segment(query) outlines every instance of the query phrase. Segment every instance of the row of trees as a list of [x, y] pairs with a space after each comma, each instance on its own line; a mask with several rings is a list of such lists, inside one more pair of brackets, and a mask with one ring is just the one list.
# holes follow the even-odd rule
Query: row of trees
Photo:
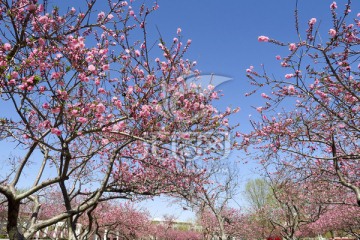
[[280, 178], [255, 179], [249, 182], [245, 193], [249, 200], [250, 206], [245, 216], [251, 227], [252, 231], [257, 232], [257, 238], [266, 238], [272, 236], [279, 236], [285, 239], [297, 239], [303, 237], [316, 237], [320, 235], [325, 236], [329, 238], [350, 236], [354, 238], [359, 237], [360, 231], [358, 223], [360, 215], [357, 206], [345, 204], [337, 204], [329, 203], [329, 200], [334, 201], [342, 199], [347, 196], [349, 199], [352, 195], [340, 188], [326, 189], [325, 186], [319, 187], [314, 187], [312, 183], [302, 183], [296, 182], [289, 178]]
[[[126, 239], [145, 239], [154, 238], [159, 240], [182, 239], [227, 239], [231, 237], [246, 239], [262, 239], [280, 237], [287, 239], [297, 239], [303, 237], [316, 237], [320, 235], [330, 237], [348, 236], [359, 237], [360, 233], [359, 229], [360, 215], [357, 206], [341, 204], [329, 204], [329, 198], [334, 201], [342, 199], [346, 194], [350, 199], [351, 193], [342, 191], [341, 188], [333, 189], [314, 188], [312, 184], [304, 184], [296, 182], [284, 174], [280, 176], [251, 180], [247, 184], [244, 192], [248, 205], [242, 209], [229, 207], [229, 200], [214, 194], [215, 190], [210, 191], [207, 195], [201, 194], [208, 197], [196, 200], [197, 205], [191, 205], [197, 212], [197, 221], [192, 223], [178, 222], [174, 216], [165, 216], [162, 221], [152, 220], [148, 212], [136, 209], [134, 204], [129, 202], [123, 203], [116, 201], [101, 202], [88, 216], [81, 216], [77, 221], [75, 232], [80, 239], [91, 238], [96, 236], [100, 239], [105, 236], [112, 237], [118, 237]], [[34, 237], [68, 238], [68, 224], [64, 221], [38, 231]], [[50, 211], [56, 210], [61, 212], [62, 204], [59, 192], [53, 195], [43, 203], [49, 206]], [[32, 207], [31, 201], [24, 203], [20, 215], [20, 223], [25, 224]], [[41, 221], [47, 219], [55, 213], [42, 212], [38, 217]], [[6, 211], [2, 210], [0, 214], [2, 221], [6, 220]], [[216, 194], [227, 192], [228, 196], [233, 191], [219, 190]], [[231, 181], [225, 181], [230, 185]]]
[[[152, 219], [150, 215], [147, 211], [136, 208], [135, 204], [128, 201], [124, 202], [114, 201], [107, 201], [99, 204], [91, 214], [91, 222], [87, 216], [78, 218], [75, 232], [79, 239], [94, 239], [115, 238], [131, 240], [138, 239], [176, 240], [197, 239], [202, 239], [201, 228], [193, 223], [179, 222], [172, 216], [164, 216], [164, 219], [160, 221]], [[34, 237], [42, 239], [69, 239], [68, 224], [64, 221], [45, 228], [37, 232]], [[63, 204], [59, 200], [59, 194], [54, 194], [53, 198], [46, 201], [46, 204], [51, 205], [54, 209], [61, 208]], [[24, 206], [20, 214], [20, 223], [26, 223], [26, 218], [29, 213], [26, 209], [31, 210], [31, 206]], [[50, 213], [41, 212], [39, 219], [44, 220], [49, 218]], [[4, 238], [6, 235], [5, 229], [0, 227], [0, 236]], [[1, 210], [2, 222], [6, 217], [6, 212]]]

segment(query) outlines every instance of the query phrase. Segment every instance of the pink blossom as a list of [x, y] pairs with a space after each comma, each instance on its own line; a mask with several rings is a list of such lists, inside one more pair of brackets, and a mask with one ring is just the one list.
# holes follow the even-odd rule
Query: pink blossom
[[50, 107], [51, 106], [47, 103], [43, 103], [42, 107], [45, 109], [49, 109]]
[[101, 113], [105, 112], [106, 109], [105, 106], [101, 103], [96, 106], [96, 111], [97, 113]]
[[254, 67], [252, 66], [250, 66], [247, 70], [246, 68], [246, 72], [251, 73], [253, 71]]
[[96, 70], [95, 66], [91, 64], [91, 65], [88, 66], [88, 70], [92, 72]]
[[27, 9], [29, 12], [34, 12], [37, 8], [35, 4], [30, 4]]
[[46, 120], [44, 121], [39, 124], [39, 128], [43, 128], [48, 129], [51, 127], [51, 124], [49, 120]]
[[51, 74], [51, 78], [54, 79], [59, 79], [61, 76], [62, 75], [58, 72], [54, 72]]
[[141, 55], [139, 50], [135, 50], [135, 55], [138, 57]]
[[181, 136], [183, 139], [190, 139], [190, 134], [188, 133], [182, 133]]
[[25, 90], [26, 88], [27, 87], [23, 84], [22, 84], [17, 87], [21, 90]]
[[102, 66], [102, 70], [105, 71], [109, 70], [109, 64], [106, 64]]
[[105, 13], [104, 12], [100, 12], [98, 15], [98, 20], [100, 20], [104, 18], [105, 17]]
[[226, 118], [225, 117], [222, 121], [222, 124], [226, 126], [230, 125], [229, 124], [229, 120]]
[[269, 41], [269, 37], [265, 36], [259, 36], [258, 39], [259, 42], [268, 42]]
[[286, 67], [290, 65], [288, 63], [284, 61], [285, 62], [281, 62], [281, 66], [284, 67]]
[[10, 79], [12, 80], [9, 80], [8, 84], [11, 85], [16, 85], [16, 80], [14, 79]]
[[19, 75], [18, 72], [15, 71], [11, 73], [11, 77], [14, 78], [18, 78]]
[[281, 56], [279, 55], [277, 55], [276, 58], [276, 60], [281, 60]]
[[209, 86], [208, 84], [208, 89], [211, 91], [213, 91], [215, 87], [214, 86], [210, 84]]
[[39, 90], [41, 94], [42, 93], [46, 90], [46, 87], [44, 86], [40, 86]]
[[295, 89], [293, 85], [290, 85], [288, 88], [288, 89], [290, 93], [294, 93], [295, 91]]
[[51, 112], [55, 114], [58, 113], [60, 113], [60, 109], [61, 111], [60, 107], [55, 107], [51, 109]]
[[151, 108], [147, 105], [143, 105], [141, 108], [140, 116], [143, 116], [148, 117], [150, 114]]
[[316, 23], [317, 19], [315, 18], [311, 18], [309, 21], [309, 25], [314, 25]]
[[41, 24], [45, 24], [49, 21], [49, 17], [45, 15], [46, 16], [42, 16], [38, 18], [38, 20]]
[[285, 77], [287, 79], [289, 79], [293, 77], [295, 75], [293, 74], [286, 74]]
[[181, 32], [182, 31], [181, 28], [177, 28], [177, 34], [178, 36]]
[[80, 117], [76, 120], [79, 120], [77, 121], [83, 124], [87, 122], [88, 120], [88, 119], [84, 117]]
[[330, 28], [329, 33], [332, 37], [335, 37], [337, 33], [337, 31], [333, 29], [331, 29]]
[[183, 82], [184, 80], [184, 78], [180, 76], [180, 77], [177, 78], [177, 82]]
[[51, 133], [56, 134], [54, 135], [60, 136], [62, 132], [60, 132], [62, 131], [57, 128], [52, 128], [51, 131]]
[[130, 12], [129, 10], [129, 15], [132, 16], [136, 15], [135, 14], [133, 10], [131, 10]]
[[211, 98], [214, 99], [218, 98], [217, 92], [213, 92], [211, 95]]
[[33, 82], [34, 80], [34, 76], [29, 77], [26, 81], [26, 83], [31, 84], [35, 83]]
[[3, 46], [4, 50], [7, 51], [11, 50], [11, 44], [9, 43], [5, 43]]
[[99, 94], [105, 94], [106, 92], [107, 91], [103, 88], [99, 88], [98, 91]]
[[263, 93], [260, 95], [264, 98], [269, 98], [269, 96], [267, 94]]
[[295, 43], [291, 43], [290, 45], [289, 43], [289, 50], [292, 51], [296, 50], [296, 44]]
[[337, 7], [337, 3], [335, 1], [330, 5], [330, 9], [336, 9]]
[[71, 115], [74, 116], [78, 115], [79, 111], [77, 109], [73, 109], [72, 111], [71, 109]]
[[40, 46], [44, 46], [46, 42], [43, 38], [39, 38], [38, 41], [38, 42]]
[[111, 14], [110, 13], [107, 17], [108, 20], [111, 20], [114, 16]]
[[129, 86], [127, 92], [128, 94], [132, 94], [134, 89], [133, 90], [133, 86]]

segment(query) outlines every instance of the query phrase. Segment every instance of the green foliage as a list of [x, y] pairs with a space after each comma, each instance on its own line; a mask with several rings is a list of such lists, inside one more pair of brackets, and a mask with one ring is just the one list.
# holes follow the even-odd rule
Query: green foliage
[[273, 192], [270, 186], [265, 179], [261, 179], [260, 178], [251, 180], [246, 184], [244, 195], [250, 206], [256, 210], [258, 210], [265, 206], [273, 205], [275, 204], [275, 200], [273, 194]]

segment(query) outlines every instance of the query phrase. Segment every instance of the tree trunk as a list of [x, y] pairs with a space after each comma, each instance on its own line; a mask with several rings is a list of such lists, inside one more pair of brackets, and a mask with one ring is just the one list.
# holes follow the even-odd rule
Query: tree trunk
[[22, 233], [19, 231], [18, 226], [18, 220], [20, 208], [20, 201], [16, 201], [8, 198], [8, 212], [7, 231], [10, 240], [25, 240], [25, 239]]
[[76, 240], [78, 239], [76, 235], [76, 225], [73, 221], [72, 217], [69, 217], [67, 221], [68, 221], [68, 239], [71, 240]]

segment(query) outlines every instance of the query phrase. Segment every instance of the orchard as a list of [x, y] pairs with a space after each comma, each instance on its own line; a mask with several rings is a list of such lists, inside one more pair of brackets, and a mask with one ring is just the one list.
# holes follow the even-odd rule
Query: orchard
[[[226, 96], [219, 88], [214, 74], [206, 82], [194, 59], [190, 61], [192, 40], [186, 38], [186, 29], [175, 28], [169, 33], [155, 27], [152, 19], [161, 9], [161, 2], [82, 0], [72, 6], [45, 0], [1, 0], [0, 5], [0, 130], [1, 163], [0, 180], [0, 238], [17, 239], [173, 239], [296, 239], [320, 236], [333, 238], [338, 236], [360, 238], [360, 83], [359, 38], [360, 16], [351, 0], [328, 3], [328, 26], [315, 17], [307, 19], [304, 31], [299, 8], [302, 3], [296, 1], [294, 20], [296, 41], [286, 42], [261, 33], [252, 41], [258, 45], [270, 44], [286, 54], [276, 56], [280, 70], [253, 63], [241, 77], [249, 80], [251, 87], [237, 91], [257, 101], [236, 101], [233, 95], [231, 103], [224, 103]], [[175, 215], [164, 215], [162, 221], [154, 220], [149, 210], [137, 206], [143, 199], [151, 199], [159, 196], [167, 196], [196, 214], [193, 222], [179, 221]], [[260, 170], [257, 178], [244, 183], [242, 176], [245, 162], [254, 162]], [[240, 108], [261, 103], [253, 117], [245, 125], [239, 117]]]

